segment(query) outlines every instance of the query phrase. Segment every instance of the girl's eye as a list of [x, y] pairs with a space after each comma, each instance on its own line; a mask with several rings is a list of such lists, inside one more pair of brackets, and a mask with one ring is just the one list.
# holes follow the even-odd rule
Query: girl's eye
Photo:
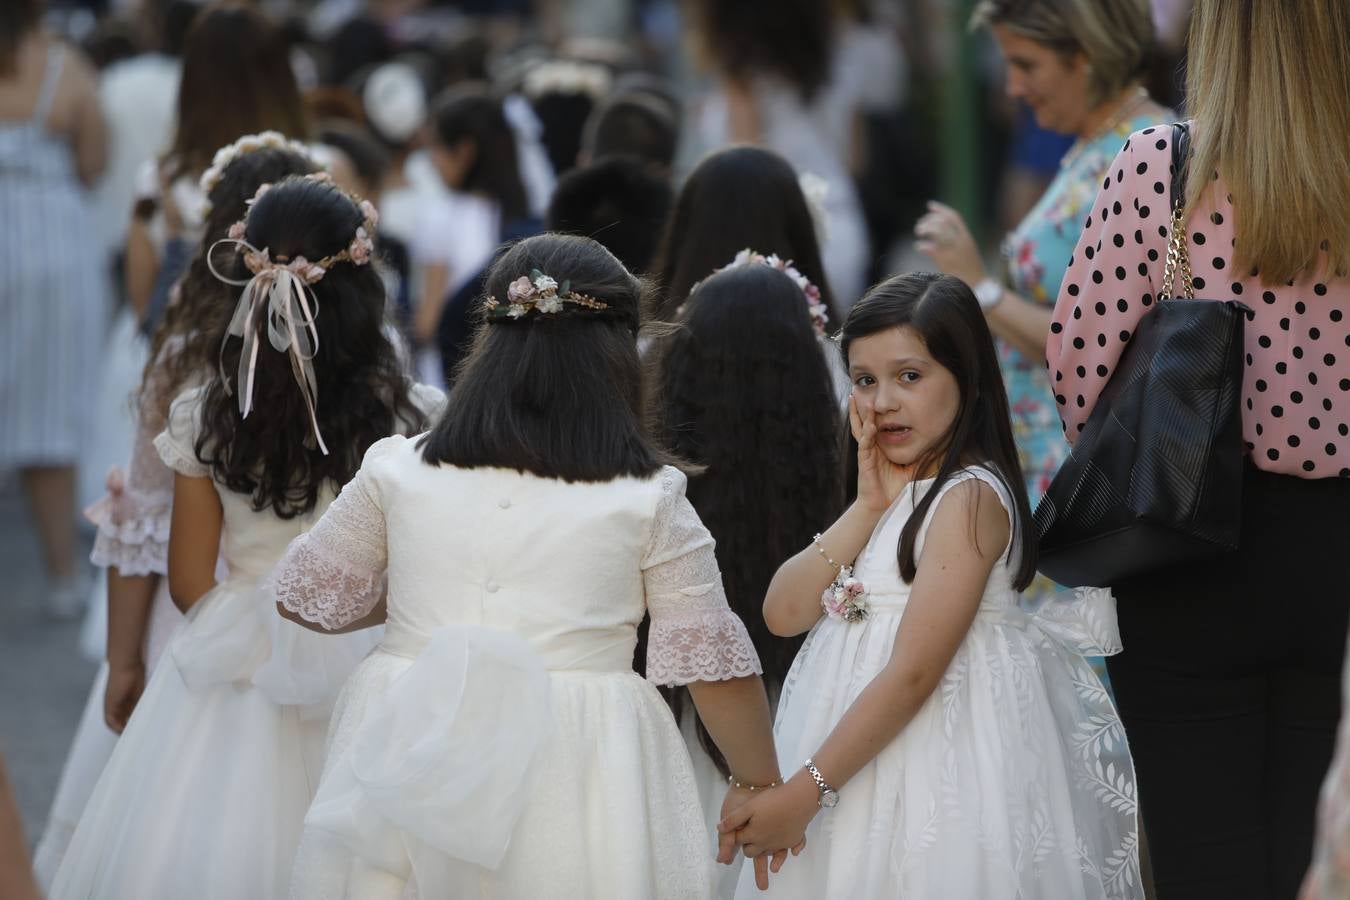
[[907, 383], [914, 383], [918, 381], [920, 377], [919, 373], [912, 371], [907, 371], [900, 374], [900, 381]]
[[854, 381], [854, 385], [862, 387], [867, 387], [874, 383], [874, 379], [869, 375], [860, 375]]

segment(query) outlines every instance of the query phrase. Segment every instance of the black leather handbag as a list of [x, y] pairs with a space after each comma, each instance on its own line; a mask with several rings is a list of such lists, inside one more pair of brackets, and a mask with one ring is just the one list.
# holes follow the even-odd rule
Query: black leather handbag
[[[1243, 368], [1243, 330], [1249, 308], [1236, 301], [1195, 301], [1183, 213], [1189, 135], [1187, 124], [1173, 125], [1171, 234], [1159, 302], [1141, 320], [1085, 426], [1033, 515], [1039, 534], [1039, 571], [1065, 586], [1105, 586], [1179, 562], [1236, 549], [1239, 537], [1244, 448], [1242, 437], [1240, 403]], [[1174, 279], [1180, 274], [1183, 297], [1173, 295]]]

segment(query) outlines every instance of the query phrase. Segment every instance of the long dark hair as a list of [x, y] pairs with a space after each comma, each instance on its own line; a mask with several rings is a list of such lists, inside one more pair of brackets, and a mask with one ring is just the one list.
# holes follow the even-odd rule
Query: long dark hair
[[227, 1], [203, 9], [194, 20], [183, 47], [183, 65], [177, 103], [177, 129], [166, 158], [171, 164], [170, 178], [205, 170], [215, 151], [242, 136], [273, 129], [298, 140], [308, 136], [309, 125], [289, 60], [289, 49], [283, 32], [262, 14], [247, 5]]
[[[824, 356], [812, 326], [802, 292], [789, 277], [768, 266], [754, 265], [728, 269], [704, 281], [687, 304], [679, 331], [667, 342], [660, 363], [664, 442], [679, 456], [707, 468], [688, 482], [687, 496], [714, 538], [729, 606], [744, 620], [763, 666], [763, 679], [772, 696], [779, 689], [804, 638], [779, 638], [768, 631], [761, 610], [767, 586], [779, 565], [837, 518], [843, 506], [839, 409]], [[700, 720], [699, 741], [725, 774], [725, 762]], [[684, 692], [680, 688], [670, 696], [678, 720], [682, 713]]]
[[221, 177], [208, 196], [210, 207], [204, 225], [203, 239], [153, 337], [138, 391], [137, 406], [143, 429], [154, 429], [165, 423], [171, 402], [187, 385], [189, 380], [215, 365], [220, 336], [218, 332], [233, 312], [231, 301], [238, 293], [211, 274], [205, 254], [214, 243], [226, 237], [229, 226], [245, 217], [247, 204], [261, 184], [278, 182], [290, 175], [302, 175], [318, 171], [318, 165], [309, 157], [290, 150], [267, 148], [241, 154], [225, 168]]
[[659, 449], [646, 420], [641, 364], [636, 345], [644, 287], [605, 247], [588, 238], [547, 233], [528, 238], [508, 248], [491, 266], [485, 284], [486, 295], [505, 300], [509, 283], [536, 270], [608, 305], [600, 311], [568, 306], [553, 314], [533, 313], [519, 320], [495, 319], [478, 328], [471, 350], [456, 373], [454, 399], [424, 443], [423, 458], [430, 464], [446, 463], [461, 467], [502, 467], [568, 481], [599, 482], [622, 476], [648, 477], [673, 459]]
[[[251, 495], [254, 510], [272, 509], [278, 517], [289, 518], [312, 511], [324, 485], [339, 487], [351, 479], [369, 445], [399, 429], [415, 433], [424, 427], [424, 418], [409, 399], [410, 386], [382, 326], [386, 291], [374, 266], [338, 262], [312, 287], [317, 306], [318, 351], [312, 361], [318, 386], [317, 422], [329, 451], [326, 456], [315, 446], [301, 388], [292, 373], [290, 355], [273, 350], [267, 340], [266, 305], [259, 309], [255, 323], [261, 335], [253, 397], [254, 412], [241, 419], [237, 397], [228, 393], [219, 371], [208, 382], [203, 403], [202, 430], [195, 447], [198, 458], [211, 466], [213, 478], [233, 491]], [[294, 177], [281, 181], [252, 205], [246, 223], [245, 240], [254, 247], [268, 248], [273, 260], [322, 259], [347, 247], [364, 218], [355, 201], [329, 182]], [[218, 327], [213, 340], [224, 341], [221, 366], [228, 374], [237, 371], [242, 341], [225, 337], [225, 326]], [[235, 277], [248, 277], [238, 256], [224, 266]], [[231, 309], [243, 288], [234, 288], [228, 296]]]
[[840, 344], [846, 366], [852, 341], [893, 328], [910, 327], [924, 343], [930, 356], [956, 378], [960, 397], [959, 411], [947, 434], [915, 466], [919, 473], [938, 465], [935, 480], [916, 505], [903, 530], [898, 549], [899, 572], [907, 584], [916, 575], [915, 545], [919, 529], [943, 485], [963, 466], [985, 463], [993, 467], [1013, 499], [1015, 510], [1009, 556], [1016, 565], [1013, 585], [1020, 591], [1032, 582], [1036, 567], [1036, 541], [1027, 494], [1013, 436], [1009, 405], [994, 345], [986, 320], [970, 288], [954, 276], [923, 272], [895, 276], [873, 287], [851, 310], [842, 329]]
[[840, 322], [837, 305], [826, 278], [811, 213], [792, 166], [775, 152], [753, 147], [737, 147], [716, 152], [704, 159], [688, 178], [680, 192], [664, 236], [655, 271], [660, 279], [662, 295], [655, 318], [670, 321], [695, 284], [727, 264], [744, 248], [793, 260], [795, 267], [818, 287], [832, 324]]
[[505, 116], [501, 102], [485, 85], [463, 84], [448, 89], [437, 102], [433, 118], [436, 138], [444, 146], [451, 147], [464, 140], [473, 140], [476, 150], [462, 189], [490, 197], [500, 205], [502, 222], [506, 223], [526, 217], [529, 211], [525, 191], [520, 177], [515, 136]]
[[781, 77], [794, 87], [804, 100], [810, 100], [828, 80], [833, 50], [832, 3], [826, 0], [691, 0], [691, 19], [702, 53], [711, 64], [730, 77], [746, 80], [757, 74], [768, 72]]

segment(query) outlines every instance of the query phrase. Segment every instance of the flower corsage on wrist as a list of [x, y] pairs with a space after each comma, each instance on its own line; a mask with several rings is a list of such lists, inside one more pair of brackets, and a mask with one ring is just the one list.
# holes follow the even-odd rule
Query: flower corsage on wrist
[[862, 622], [869, 615], [867, 594], [864, 584], [853, 576], [851, 566], [841, 566], [835, 579], [823, 592], [821, 600], [823, 609], [828, 616], [847, 622]]
[[868, 612], [867, 594], [863, 582], [853, 577], [853, 567], [838, 563], [827, 554], [821, 542], [822, 534], [816, 534], [813, 540], [815, 548], [825, 562], [833, 568], [837, 568], [837, 574], [834, 580], [823, 592], [821, 600], [822, 608], [828, 616], [848, 622], [858, 622], [866, 619]]

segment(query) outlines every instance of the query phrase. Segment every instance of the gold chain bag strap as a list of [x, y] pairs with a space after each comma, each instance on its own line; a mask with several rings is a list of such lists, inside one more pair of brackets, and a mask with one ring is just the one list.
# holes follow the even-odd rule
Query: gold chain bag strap
[[1184, 214], [1189, 135], [1187, 125], [1172, 126], [1172, 228], [1158, 301], [1140, 319], [1071, 451], [1033, 515], [1040, 535], [1038, 569], [1066, 586], [1109, 586], [1195, 559], [1230, 552], [1238, 545], [1243, 464], [1240, 400], [1243, 370], [1243, 329], [1247, 308], [1235, 300], [1195, 299]]

